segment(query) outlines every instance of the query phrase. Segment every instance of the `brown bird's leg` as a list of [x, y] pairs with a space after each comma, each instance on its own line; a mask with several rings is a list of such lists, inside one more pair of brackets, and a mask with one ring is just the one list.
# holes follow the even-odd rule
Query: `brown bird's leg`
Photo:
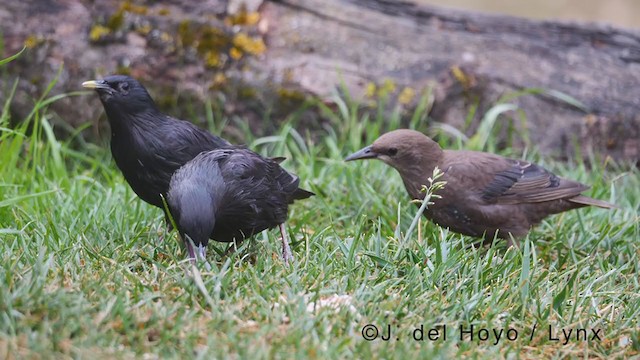
[[293, 257], [291, 251], [288, 241], [288, 238], [284, 223], [283, 223], [279, 225], [279, 227], [281, 232], [282, 246], [282, 256], [285, 263], [287, 266], [289, 263], [289, 261], [293, 261]]

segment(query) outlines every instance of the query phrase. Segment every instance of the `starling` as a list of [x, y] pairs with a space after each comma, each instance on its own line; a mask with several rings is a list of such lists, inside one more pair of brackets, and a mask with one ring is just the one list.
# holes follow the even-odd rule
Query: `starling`
[[[197, 256], [204, 259], [206, 246], [210, 238], [219, 242], [241, 241], [263, 230], [279, 226], [282, 237], [282, 257], [287, 264], [292, 258], [284, 225], [287, 218], [288, 205], [295, 200], [307, 198], [315, 194], [299, 188], [299, 178], [283, 169], [278, 163], [282, 158], [272, 159], [266, 158], [246, 148], [233, 147], [203, 152], [176, 171], [171, 180], [167, 198], [167, 203], [181, 235], [186, 244], [190, 258], [194, 260]], [[192, 246], [191, 242], [197, 247], [197, 255]]]
[[227, 141], [200, 128], [187, 121], [177, 119], [162, 113], [157, 107], [145, 88], [136, 80], [130, 77], [121, 75], [113, 75], [100, 80], [86, 81], [81, 86], [96, 90], [105, 109], [111, 128], [111, 149], [114, 160], [132, 189], [141, 199], [150, 204], [164, 209], [162, 198], [167, 193], [171, 177], [176, 170], [202, 152], [230, 146]]
[[425, 210], [424, 215], [439, 225], [457, 233], [489, 240], [495, 237], [506, 239], [511, 245], [511, 237], [522, 237], [534, 226], [550, 215], [573, 209], [591, 205], [603, 208], [615, 208], [614, 204], [580, 195], [590, 187], [578, 182], [561, 178], [540, 166], [526, 161], [505, 158], [494, 154], [472, 151], [444, 150], [433, 140], [418, 131], [402, 129], [384, 134], [368, 146], [347, 157], [345, 161], [364, 159], [378, 159], [391, 166], [399, 172], [408, 193], [414, 199], [423, 199], [425, 194], [420, 192], [437, 166], [443, 173], [442, 180], [446, 181], [444, 188], [435, 192], [442, 198], [434, 199], [432, 204]]

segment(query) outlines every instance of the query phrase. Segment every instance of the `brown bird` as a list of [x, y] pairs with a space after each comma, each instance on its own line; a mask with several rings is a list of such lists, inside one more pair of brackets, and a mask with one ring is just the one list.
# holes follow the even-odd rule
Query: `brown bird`
[[364, 159], [378, 159], [395, 168], [400, 174], [409, 195], [414, 199], [423, 199], [422, 186], [427, 184], [436, 166], [443, 172], [442, 180], [446, 181], [444, 188], [436, 192], [440, 197], [423, 212], [425, 216], [441, 226], [462, 234], [491, 240], [496, 236], [511, 241], [510, 233], [514, 237], [522, 237], [534, 226], [550, 215], [573, 209], [591, 205], [603, 208], [615, 208], [612, 204], [580, 194], [590, 187], [578, 182], [561, 178], [540, 166], [526, 161], [505, 158], [494, 154], [472, 151], [444, 150], [434, 141], [422, 133], [413, 130], [401, 129], [384, 134], [368, 146], [347, 157], [345, 161]]

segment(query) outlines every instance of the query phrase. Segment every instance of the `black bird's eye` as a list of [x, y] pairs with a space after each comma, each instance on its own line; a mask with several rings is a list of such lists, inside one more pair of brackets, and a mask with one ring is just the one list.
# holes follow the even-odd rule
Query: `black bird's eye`
[[387, 154], [390, 156], [395, 156], [397, 154], [398, 150], [397, 148], [393, 147], [388, 149]]
[[125, 82], [119, 84], [121, 85], [119, 86], [120, 90], [125, 92], [129, 90], [129, 84]]

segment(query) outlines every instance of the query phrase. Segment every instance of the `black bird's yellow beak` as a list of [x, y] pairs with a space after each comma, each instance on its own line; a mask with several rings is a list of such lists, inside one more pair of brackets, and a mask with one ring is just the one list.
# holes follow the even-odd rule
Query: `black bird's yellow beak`
[[86, 81], [82, 83], [83, 88], [94, 89], [110, 89], [110, 87], [105, 80], [92, 80], [90, 81]]
[[371, 159], [376, 158], [380, 155], [374, 151], [373, 151], [371, 146], [368, 146], [350, 155], [345, 158], [345, 161], [349, 161], [367, 159]]

